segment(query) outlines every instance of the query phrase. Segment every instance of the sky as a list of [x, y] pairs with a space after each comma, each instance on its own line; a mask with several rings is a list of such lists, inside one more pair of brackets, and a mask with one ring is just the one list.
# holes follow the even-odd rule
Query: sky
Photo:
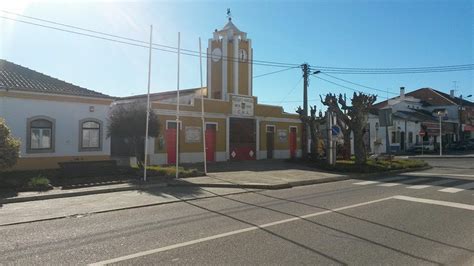
[[[307, 63], [314, 66], [380, 68], [437, 66], [467, 64], [473, 64], [474, 55], [474, 1], [452, 0], [408, 0], [260, 1], [189, 1], [77, 1], [0, 0], [0, 9], [25, 15], [139, 40], [149, 41], [150, 25], [153, 25], [153, 42], [176, 47], [180, 31], [182, 48], [198, 51], [198, 39], [202, 37], [204, 50], [215, 29], [220, 29], [227, 23], [226, 10], [231, 9], [233, 23], [251, 39], [254, 51], [254, 59], [295, 64]], [[54, 30], [0, 18], [0, 58], [5, 59], [62, 80], [113, 96], [126, 96], [147, 93], [148, 49]], [[402, 85], [409, 91], [427, 86], [447, 93], [454, 88], [456, 96], [474, 94], [474, 71], [470, 71], [421, 74], [383, 75], [340, 74], [336, 77], [383, 90], [388, 93], [372, 90], [326, 77], [326, 79], [351, 88], [378, 95], [379, 100], [395, 96]], [[301, 69], [296, 68], [290, 70], [253, 79], [253, 92], [260, 103], [280, 105], [288, 112], [293, 112], [302, 102], [303, 86]], [[177, 86], [177, 54], [154, 50], [152, 56], [151, 92], [175, 90]], [[181, 55], [180, 89], [200, 87], [199, 61], [197, 57]], [[321, 108], [319, 96], [331, 92], [353, 94], [349, 89], [312, 77], [310, 81], [309, 92], [310, 104]], [[283, 69], [277, 67], [254, 65], [254, 76]], [[0, 11], [0, 16], [46, 24], [5, 13]]]

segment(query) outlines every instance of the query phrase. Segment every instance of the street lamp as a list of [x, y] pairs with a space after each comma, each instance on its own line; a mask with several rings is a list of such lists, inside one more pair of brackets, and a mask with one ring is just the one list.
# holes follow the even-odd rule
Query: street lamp
[[443, 116], [447, 116], [448, 113], [447, 110], [446, 111], [442, 112], [444, 111], [438, 111], [437, 114], [439, 118], [439, 124], [440, 146], [440, 156], [442, 156], [442, 118]]
[[[460, 100], [459, 117], [459, 142], [462, 143], [464, 142], [464, 139], [462, 126], [462, 122], [463, 104], [463, 95], [460, 95]], [[465, 97], [468, 98], [472, 97], [472, 94], [468, 95]]]

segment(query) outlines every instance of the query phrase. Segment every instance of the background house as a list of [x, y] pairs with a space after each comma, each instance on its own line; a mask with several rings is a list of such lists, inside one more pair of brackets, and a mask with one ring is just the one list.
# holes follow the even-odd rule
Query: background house
[[106, 136], [107, 117], [109, 106], [113, 101], [112, 97], [68, 83], [5, 60], [0, 60], [0, 116], [4, 118], [13, 135], [21, 141], [21, 152], [19, 162], [12, 168], [17, 170], [57, 168], [58, 162], [76, 160], [102, 160], [110, 158], [110, 141]]
[[[443, 145], [464, 139], [469, 139], [474, 129], [471, 124], [474, 122], [474, 103], [454, 96], [454, 90], [448, 94], [429, 88], [422, 88], [405, 94], [405, 88], [401, 87], [399, 96], [386, 100], [374, 105], [374, 109], [369, 116], [371, 142], [372, 150], [376, 153], [381, 153], [388, 152], [388, 147], [393, 152], [405, 151], [415, 144], [421, 143], [422, 139], [419, 135], [420, 130], [426, 133], [423, 139], [426, 142], [439, 145], [440, 141], [440, 130], [439, 115], [441, 115], [442, 135]], [[393, 120], [393, 126], [388, 126], [388, 139], [386, 138], [385, 127], [380, 126], [378, 112], [383, 109], [390, 109]]]

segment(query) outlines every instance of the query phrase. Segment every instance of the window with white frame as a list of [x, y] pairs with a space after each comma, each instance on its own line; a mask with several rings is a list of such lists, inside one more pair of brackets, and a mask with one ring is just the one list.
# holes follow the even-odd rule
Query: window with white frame
[[99, 121], [91, 120], [83, 120], [80, 124], [80, 149], [83, 150], [100, 149], [101, 147], [101, 129], [102, 131], [101, 125]]

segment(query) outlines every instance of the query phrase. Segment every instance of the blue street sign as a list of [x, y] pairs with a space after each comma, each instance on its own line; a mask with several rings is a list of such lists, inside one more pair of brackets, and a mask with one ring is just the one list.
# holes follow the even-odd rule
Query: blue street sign
[[332, 130], [332, 135], [335, 136], [339, 135], [340, 131], [340, 128], [337, 126], [333, 126], [331, 132]]

